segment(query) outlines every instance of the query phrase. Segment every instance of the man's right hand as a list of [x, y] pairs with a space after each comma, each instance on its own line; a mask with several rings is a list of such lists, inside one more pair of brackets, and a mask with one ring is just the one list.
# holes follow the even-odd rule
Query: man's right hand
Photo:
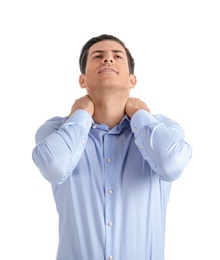
[[69, 118], [77, 109], [81, 109], [84, 110], [90, 114], [92, 117], [94, 113], [94, 105], [90, 97], [88, 96], [90, 95], [86, 95], [80, 98], [75, 100], [74, 104], [72, 106], [71, 111], [69, 115]]

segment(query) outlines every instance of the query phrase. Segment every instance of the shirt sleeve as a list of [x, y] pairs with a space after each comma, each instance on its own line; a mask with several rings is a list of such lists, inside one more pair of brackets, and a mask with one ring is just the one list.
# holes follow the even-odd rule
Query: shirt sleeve
[[184, 130], [179, 124], [163, 115], [153, 115], [144, 110], [140, 110], [134, 114], [130, 122], [132, 130], [135, 136], [135, 142], [144, 159], [148, 162], [153, 171], [159, 174], [161, 178], [166, 181], [172, 181], [176, 179], [180, 176], [187, 165], [192, 155], [192, 149], [190, 145], [184, 140]]
[[54, 184], [59, 184], [63, 182], [72, 172], [72, 171], [76, 166], [83, 152], [88, 138], [88, 134], [90, 130], [91, 125], [93, 121], [92, 117], [84, 110], [77, 110], [70, 118], [55, 117], [47, 121], [40, 127], [36, 133], [35, 138], [36, 145], [32, 152], [32, 157], [34, 162], [44, 177], [50, 182]]

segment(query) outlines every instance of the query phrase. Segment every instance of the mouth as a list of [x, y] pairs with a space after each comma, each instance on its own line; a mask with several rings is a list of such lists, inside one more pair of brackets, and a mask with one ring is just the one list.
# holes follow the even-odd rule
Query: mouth
[[99, 74], [102, 73], [119, 73], [116, 71], [117, 70], [111, 67], [105, 67], [101, 68], [98, 72]]

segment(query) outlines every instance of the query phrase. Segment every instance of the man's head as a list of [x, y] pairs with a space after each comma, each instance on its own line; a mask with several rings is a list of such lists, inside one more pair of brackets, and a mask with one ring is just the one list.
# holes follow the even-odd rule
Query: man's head
[[87, 61], [88, 55], [89, 50], [92, 45], [98, 42], [106, 40], [111, 40], [116, 42], [120, 44], [125, 50], [127, 57], [128, 61], [128, 65], [130, 74], [134, 74], [134, 69], [135, 65], [134, 60], [130, 52], [126, 46], [124, 42], [123, 42], [118, 38], [112, 35], [102, 34], [102, 35], [95, 37], [92, 38], [85, 43], [81, 50], [79, 61], [80, 70], [82, 74], [85, 74], [86, 70]]

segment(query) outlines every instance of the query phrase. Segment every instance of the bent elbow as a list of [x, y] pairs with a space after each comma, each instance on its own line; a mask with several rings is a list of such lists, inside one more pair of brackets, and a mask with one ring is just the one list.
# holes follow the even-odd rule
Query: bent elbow
[[61, 163], [54, 159], [54, 157], [50, 156], [44, 157], [36, 147], [33, 151], [32, 154], [32, 158], [35, 164], [44, 178], [52, 184], [59, 184], [63, 183], [66, 178], [69, 174], [68, 175], [67, 170], [61, 165], [66, 165], [62, 163]]
[[174, 162], [171, 162], [171, 163], [163, 167], [161, 171], [161, 177], [164, 181], [171, 182], [177, 179], [182, 175], [183, 171], [183, 167], [179, 167], [181, 166], [176, 164], [178, 163]]
[[186, 145], [181, 151], [180, 153], [176, 154], [173, 156], [161, 167], [162, 177], [165, 181], [167, 181], [171, 182], [177, 179], [181, 176], [189, 162], [192, 156], [192, 150], [190, 146], [188, 145]]

